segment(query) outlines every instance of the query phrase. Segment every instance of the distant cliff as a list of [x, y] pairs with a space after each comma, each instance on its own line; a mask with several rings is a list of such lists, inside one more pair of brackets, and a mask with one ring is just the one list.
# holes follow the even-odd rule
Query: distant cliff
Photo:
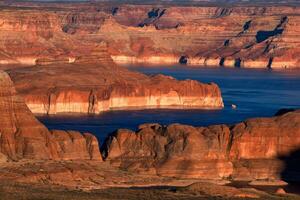
[[[24, 3], [24, 5], [18, 8], [11, 6], [1, 10], [0, 19], [0, 64], [25, 64], [29, 65], [46, 64], [53, 61], [66, 63], [74, 61], [94, 53], [99, 43], [107, 44], [108, 52], [116, 62], [135, 63], [139, 62], [158, 63], [172, 63], [193, 64], [203, 66], [247, 67], [256, 68], [296, 68], [300, 66], [298, 55], [300, 50], [299, 30], [300, 22], [299, 17], [300, 7], [296, 6], [275, 5], [263, 6], [214, 6], [188, 6], [164, 5], [159, 6], [145, 5], [123, 5], [115, 6], [101, 3], [89, 4], [44, 4]], [[94, 61], [96, 57], [89, 59]]]

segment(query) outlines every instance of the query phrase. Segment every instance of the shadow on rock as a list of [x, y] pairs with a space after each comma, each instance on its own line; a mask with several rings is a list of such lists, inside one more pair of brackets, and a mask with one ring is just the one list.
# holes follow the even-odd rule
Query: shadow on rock
[[300, 149], [297, 149], [289, 154], [289, 155], [278, 158], [284, 162], [284, 167], [282, 171], [281, 172], [281, 179], [289, 183], [293, 183], [298, 182], [299, 185], [300, 181]]

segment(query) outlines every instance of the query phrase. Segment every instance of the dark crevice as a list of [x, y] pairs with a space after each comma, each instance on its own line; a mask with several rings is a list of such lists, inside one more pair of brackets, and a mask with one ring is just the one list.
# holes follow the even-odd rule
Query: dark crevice
[[285, 16], [281, 18], [280, 23], [276, 26], [274, 30], [270, 31], [258, 31], [256, 35], [256, 42], [259, 43], [260, 43], [270, 38], [270, 37], [277, 36], [282, 34], [284, 30], [284, 27], [288, 20], [288, 18], [289, 17]]
[[270, 57], [269, 60], [267, 67], [268, 69], [272, 69], [273, 57]]
[[[161, 10], [160, 8], [154, 9], [154, 8], [149, 12], [148, 13], [148, 18], [144, 19], [145, 20], [137, 25], [140, 27], [148, 26], [155, 23], [156, 22], [165, 14], [166, 10], [166, 9]], [[158, 29], [160, 28], [156, 26], [157, 30]]]
[[249, 45], [245, 46], [245, 49], [248, 49], [252, 47], [253, 46], [255, 45], [253, 44], [247, 44]]
[[238, 59], [235, 59], [235, 64], [233, 65], [237, 68], [241, 68], [241, 64], [242, 60], [240, 58], [236, 58]]
[[165, 14], [166, 10], [167, 9], [163, 9], [159, 15], [159, 18], [163, 16]]
[[224, 65], [225, 59], [226, 58], [222, 57], [219, 63], [220, 64], [218, 65], [223, 67]]
[[188, 57], [186, 56], [181, 56], [179, 60], [179, 63], [182, 64], [186, 65], [188, 62]]
[[228, 16], [232, 13], [232, 9], [228, 8], [221, 8], [217, 9], [215, 16], [216, 18]]
[[88, 113], [91, 114], [89, 113], [94, 113], [95, 111], [94, 105], [95, 106], [97, 101], [97, 97], [95, 93], [94, 94], [94, 90], [91, 90], [89, 97], [89, 102]]
[[159, 16], [159, 10], [161, 9], [157, 8], [159, 9], [154, 9], [154, 8], [149, 12], [148, 13], [148, 18], [155, 18]]
[[234, 135], [231, 129], [230, 132], [230, 133], [228, 142], [226, 150], [226, 157], [229, 158], [230, 153], [233, 143], [234, 139]]
[[269, 41], [266, 43], [266, 46], [264, 50], [263, 54], [266, 54], [270, 49], [270, 47], [272, 43], [270, 42], [273, 40]]
[[119, 9], [118, 7], [113, 7], [115, 8], [112, 8], [111, 12], [113, 16], [116, 15]]
[[284, 29], [276, 29], [272, 31], [258, 31], [256, 35], [256, 42], [259, 43], [263, 42], [264, 41], [271, 37], [275, 36], [280, 35], [283, 33]]
[[283, 25], [287, 22], [288, 18], [289, 17], [286, 16], [282, 17], [280, 22], [277, 26], [276, 29], [282, 28]]
[[229, 46], [229, 44], [230, 40], [228, 39], [224, 41], [224, 46], [226, 46], [224, 47]]
[[252, 22], [250, 19], [249, 21], [248, 21], [244, 24], [243, 29], [244, 32], [248, 30], [249, 30], [250, 27]]

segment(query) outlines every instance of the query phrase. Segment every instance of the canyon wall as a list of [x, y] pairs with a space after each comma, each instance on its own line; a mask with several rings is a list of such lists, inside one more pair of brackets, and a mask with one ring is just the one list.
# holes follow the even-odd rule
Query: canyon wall
[[164, 126], [157, 124], [145, 124], [140, 126], [136, 132], [124, 129], [119, 130], [112, 134], [107, 138], [105, 143], [102, 147], [102, 153], [106, 160], [124, 169], [172, 177], [183, 178], [217, 179], [240, 180], [278, 180], [282, 179], [287, 180], [299, 180], [299, 155], [300, 139], [300, 111], [298, 110], [270, 118], [260, 118], [250, 119], [232, 126], [224, 125], [217, 125], [206, 127], [195, 127], [178, 124], [173, 124], [168, 126]]
[[0, 74], [0, 141], [0, 161], [17, 161], [21, 159], [48, 160], [71, 160], [75, 159], [102, 160], [99, 150], [98, 142], [95, 136], [88, 133], [83, 134], [73, 131], [50, 131], [35, 118], [26, 105], [21, 97], [17, 95], [16, 91], [10, 78], [7, 73], [1, 71]]
[[[300, 47], [298, 38], [300, 27], [299, 15], [300, 11], [299, 6], [272, 5], [266, 6], [237, 5], [223, 6], [208, 6], [144, 5], [112, 5], [108, 3], [74, 4], [40, 4], [29, 3], [22, 5], [13, 5], [4, 7], [1, 11], [0, 18], [0, 64], [20, 64], [33, 65], [52, 62], [58, 62], [69, 63], [98, 51], [100, 45], [107, 45], [108, 52], [116, 62], [125, 63], [174, 63], [191, 64], [204, 66], [244, 67], [259, 68], [297, 68], [299, 64], [298, 54]], [[97, 61], [97, 56], [89, 59]]]
[[[299, 35], [299, 7], [279, 7], [275, 6], [265, 7], [216, 7], [171, 7], [130, 6], [126, 7], [120, 7], [114, 16], [106, 20], [99, 31], [108, 43], [109, 51], [113, 58], [117, 62], [134, 63], [138, 62], [161, 63], [176, 63], [206, 66], [242, 67], [259, 68], [295, 68], [299, 66], [299, 61], [297, 57], [299, 50], [299, 41], [295, 35]], [[112, 31], [109, 27], [114, 27]]]
[[52, 114], [64, 112], [97, 113], [113, 109], [135, 108], [171, 108], [176, 107], [214, 109], [219, 109], [223, 107], [223, 103], [219, 87], [215, 83], [206, 84], [191, 80], [187, 80], [179, 81], [171, 77], [162, 75], [148, 76], [119, 67], [112, 63], [107, 65], [102, 62], [97, 63], [59, 64], [43, 66], [14, 69], [8, 71], [18, 91], [24, 98], [27, 105], [32, 112], [37, 113]]

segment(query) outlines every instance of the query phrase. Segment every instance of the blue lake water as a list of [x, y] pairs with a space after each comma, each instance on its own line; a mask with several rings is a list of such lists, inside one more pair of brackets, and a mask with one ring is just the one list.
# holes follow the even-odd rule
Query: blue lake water
[[[194, 79], [203, 82], [215, 82], [220, 86], [225, 106], [223, 110], [185, 110], [181, 109], [175, 110], [166, 109], [118, 111], [111, 111], [95, 115], [79, 115], [75, 114], [48, 116], [39, 116], [38, 118], [50, 129], [75, 130], [94, 133], [101, 141], [110, 133], [119, 128], [123, 128], [136, 129], [139, 124], [157, 122], [165, 125], [173, 123], [179, 123], [197, 126], [203, 126], [224, 123], [235, 123], [250, 118], [255, 117], [272, 116], [281, 108], [300, 108], [300, 71], [291, 70], [281, 71], [231, 68], [201, 68], [182, 66], [131, 66], [128, 68], [147, 74], [160, 74], [170, 75], [180, 80], [187, 79]], [[231, 104], [237, 105], [237, 109], [232, 109]]]

